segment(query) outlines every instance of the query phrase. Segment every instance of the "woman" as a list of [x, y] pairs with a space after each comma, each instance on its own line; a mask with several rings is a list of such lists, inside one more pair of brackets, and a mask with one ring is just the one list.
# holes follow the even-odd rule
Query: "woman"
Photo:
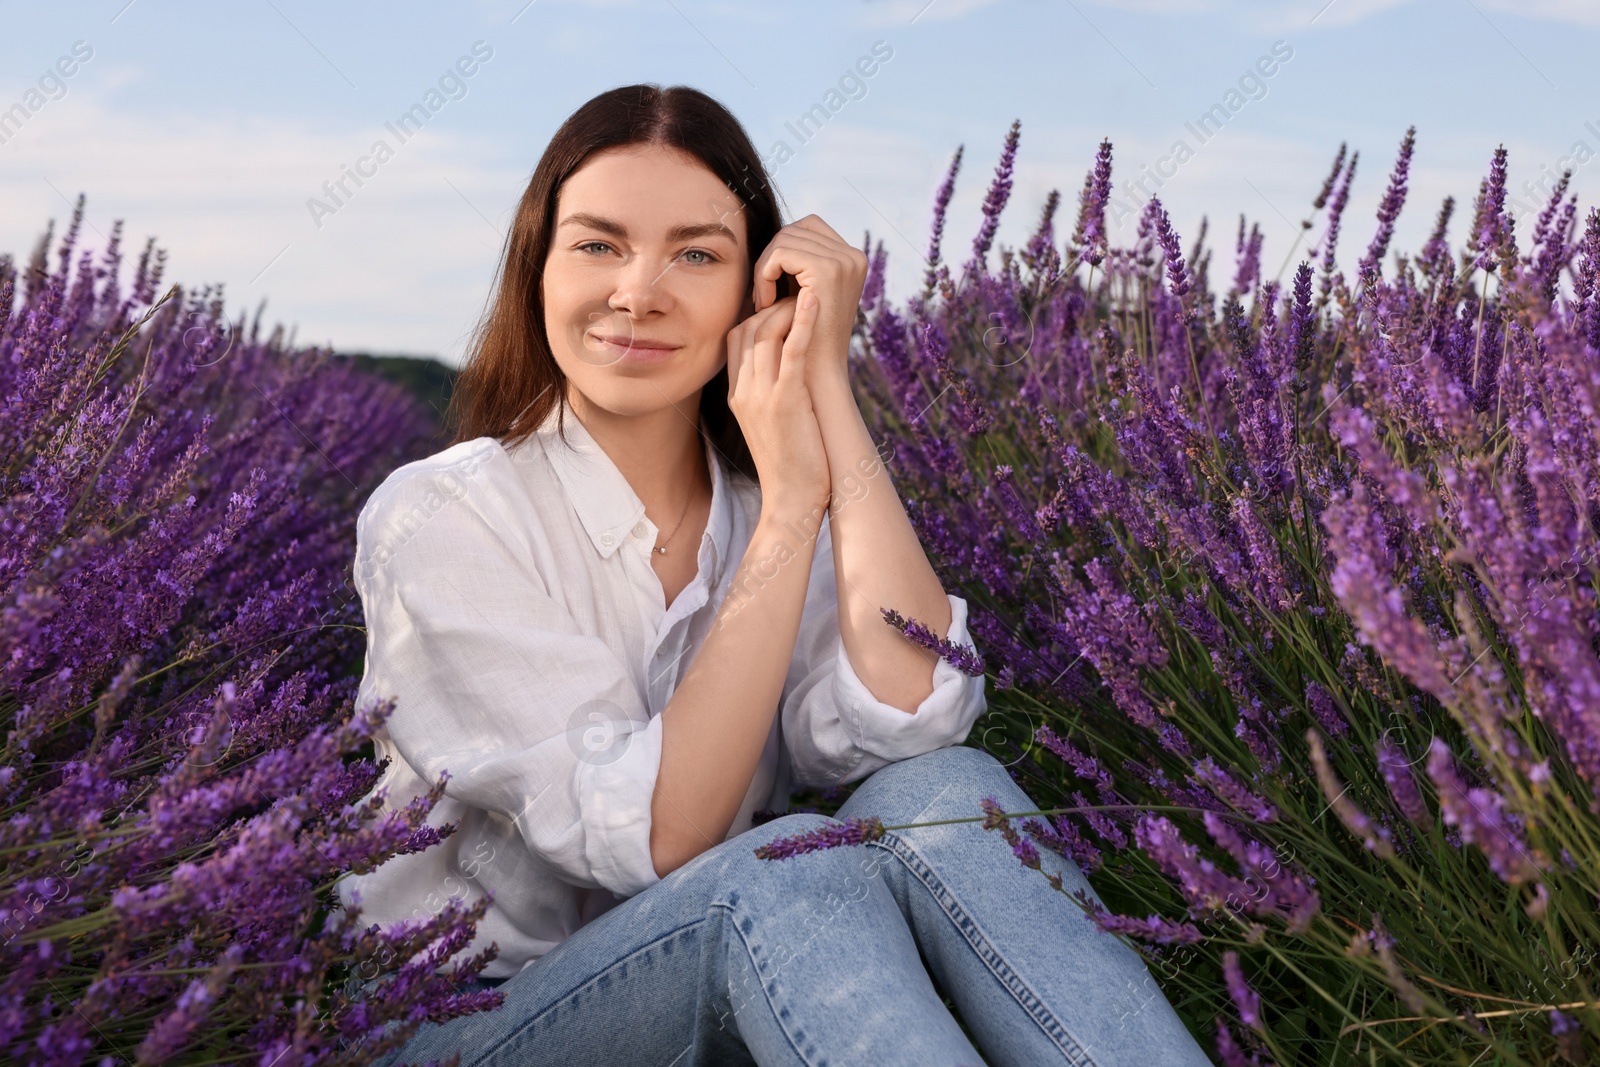
[[[370, 498], [358, 521], [357, 579], [369, 630], [362, 700], [394, 696], [397, 708], [376, 741], [391, 764], [375, 788], [396, 808], [449, 776], [429, 822], [459, 827], [445, 842], [340, 884], [345, 905], [360, 901], [365, 922], [389, 923], [438, 911], [446, 898], [494, 898], [466, 955], [496, 945], [480, 985], [504, 992], [502, 1008], [422, 1027], [397, 1057], [413, 1063], [462, 1052], [462, 1064], [972, 1064], [984, 1062], [939, 996], [943, 989], [992, 1063], [1202, 1064], [1206, 1062], [1134, 954], [1013, 857], [1003, 839], [971, 822], [889, 833], [877, 843], [764, 862], [754, 847], [834, 820], [794, 813], [751, 827], [756, 808], [786, 808], [791, 785], [860, 784], [838, 815], [877, 815], [890, 824], [974, 816], [986, 794], [1013, 811], [1036, 808], [991, 756], [960, 744], [985, 706], [983, 683], [910, 643], [878, 613], [889, 605], [958, 643], [968, 643], [965, 600], [944, 592], [909, 523], [850, 392], [846, 355], [867, 261], [814, 214], [780, 230], [778, 206], [743, 127], [715, 101], [691, 89], [636, 85], [605, 92], [576, 111], [553, 137], [519, 205], [495, 299], [455, 390], [460, 429], [451, 448], [396, 470]], [[1088, 886], [1071, 862], [1048, 852], [1043, 863], [1072, 889]]]

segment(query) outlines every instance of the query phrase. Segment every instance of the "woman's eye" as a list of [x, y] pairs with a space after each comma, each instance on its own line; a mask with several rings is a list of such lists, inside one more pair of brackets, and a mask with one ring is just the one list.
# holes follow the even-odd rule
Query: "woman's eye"
[[597, 241], [589, 241], [577, 246], [579, 251], [583, 251], [593, 247], [598, 247], [608, 249], [610, 247], [603, 242]]
[[714, 262], [716, 258], [704, 250], [692, 249], [683, 254], [689, 256], [694, 255], [706, 257], [704, 260], [696, 261], [697, 265]]

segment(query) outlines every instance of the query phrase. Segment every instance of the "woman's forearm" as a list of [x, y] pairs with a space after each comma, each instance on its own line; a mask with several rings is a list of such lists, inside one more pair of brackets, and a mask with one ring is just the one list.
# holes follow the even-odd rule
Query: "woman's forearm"
[[788, 507], [765, 501], [760, 519], [707, 637], [662, 712], [662, 758], [652, 803], [650, 846], [655, 869], [661, 877], [724, 840], [752, 782], [781, 699], [783, 686], [793, 657], [813, 560], [815, 537], [824, 510], [821, 505]]
[[893, 608], [943, 637], [952, 622], [948, 598], [919, 541], [857, 406], [847, 378], [842, 374], [817, 375], [809, 384], [828, 459], [832, 486], [830, 524], [836, 574], [840, 633], [852, 665], [869, 691], [881, 701], [911, 714], [932, 691], [935, 655], [909, 641], [881, 617], [880, 608]]

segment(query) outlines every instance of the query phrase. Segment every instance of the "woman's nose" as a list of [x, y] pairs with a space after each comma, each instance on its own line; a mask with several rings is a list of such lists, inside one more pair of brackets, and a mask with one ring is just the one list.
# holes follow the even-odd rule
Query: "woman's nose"
[[610, 304], [614, 310], [627, 311], [637, 316], [656, 310], [664, 310], [669, 298], [665, 277], [674, 264], [668, 263], [663, 265], [659, 258], [636, 254], [618, 268]]

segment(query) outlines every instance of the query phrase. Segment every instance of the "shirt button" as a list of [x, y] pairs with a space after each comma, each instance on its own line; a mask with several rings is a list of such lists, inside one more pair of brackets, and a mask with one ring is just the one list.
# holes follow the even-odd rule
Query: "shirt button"
[[608, 546], [612, 545], [614, 542], [614, 537], [608, 533], [602, 536], [601, 541], [603, 545]]
[[635, 526], [632, 531], [634, 536], [642, 538], [647, 534], [647, 528], [644, 522], [640, 520]]

